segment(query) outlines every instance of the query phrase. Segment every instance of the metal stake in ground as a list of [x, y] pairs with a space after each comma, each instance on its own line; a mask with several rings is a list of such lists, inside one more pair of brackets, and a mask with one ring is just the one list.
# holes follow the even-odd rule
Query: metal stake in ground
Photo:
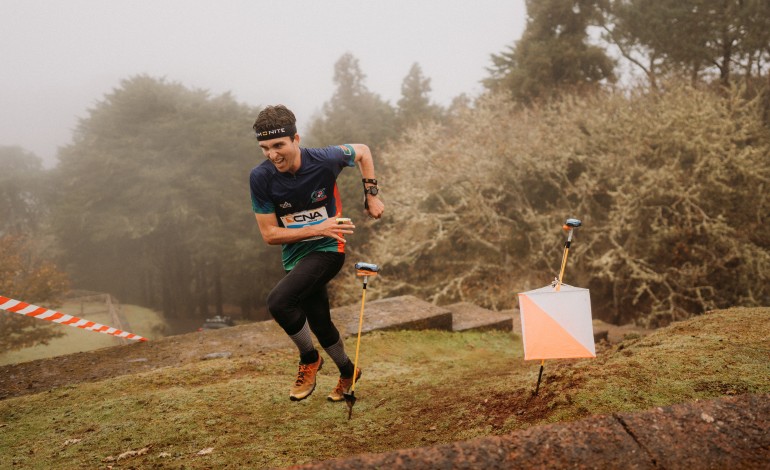
[[[563, 225], [563, 229], [568, 231], [567, 239], [565, 243], [562, 261], [559, 275], [554, 284], [554, 287], [557, 292], [560, 291], [564, 272], [565, 270], [568, 254], [571, 243], [574, 230], [580, 227], [583, 223], [578, 219], [571, 218], [566, 220], [565, 224]], [[541, 382], [544, 366], [544, 358], [541, 362], [538, 378], [536, 389], [533, 395], [537, 395], [539, 390], [539, 386]]]
[[359, 353], [364, 311], [366, 289], [369, 277], [376, 276], [379, 271], [378, 265], [369, 263], [358, 262], [355, 266], [356, 270], [356, 275], [363, 278], [362, 298], [359, 319], [358, 331], [354, 364], [354, 378], [349, 393], [343, 391], [343, 396], [348, 408], [348, 419], [350, 420], [352, 416], [352, 410], [356, 401], [355, 392], [356, 379], [355, 375], [358, 368]]

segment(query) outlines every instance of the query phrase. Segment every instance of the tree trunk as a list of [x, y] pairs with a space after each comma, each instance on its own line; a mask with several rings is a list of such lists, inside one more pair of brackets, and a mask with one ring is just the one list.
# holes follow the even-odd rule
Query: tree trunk
[[252, 311], [253, 311], [251, 303], [252, 303], [250, 297], [245, 297], [240, 299], [240, 305], [241, 315], [243, 319], [249, 320], [253, 320], [252, 315]]
[[729, 34], [725, 26], [722, 36], [722, 63], [720, 69], [720, 82], [724, 87], [728, 87], [730, 83], [730, 64], [732, 52], [733, 39], [729, 35]]
[[204, 319], [209, 316], [209, 302], [206, 267], [205, 263], [200, 263], [196, 271], [196, 285], [199, 315]]
[[222, 316], [224, 315], [223, 306], [222, 278], [221, 270], [221, 266], [219, 260], [214, 262], [214, 294], [216, 307], [216, 311], [217, 315]]

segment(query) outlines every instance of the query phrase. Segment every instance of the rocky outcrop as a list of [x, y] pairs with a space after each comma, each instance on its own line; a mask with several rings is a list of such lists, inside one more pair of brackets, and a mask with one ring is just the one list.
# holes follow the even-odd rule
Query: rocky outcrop
[[[424, 301], [413, 296], [406, 295], [365, 302], [362, 333], [378, 330], [422, 330], [431, 329], [452, 331], [452, 312], [446, 309]], [[343, 307], [332, 309], [332, 317], [342, 334], [353, 335], [357, 334], [361, 310], [361, 304], [354, 304]]]
[[367, 454], [290, 468], [303, 469], [375, 469], [388, 468], [435, 469], [590, 468], [657, 469], [765, 469], [770, 461], [770, 394], [733, 397], [677, 405], [636, 413], [622, 413], [585, 419], [580, 421], [535, 427], [503, 436], [489, 437], [431, 447], [401, 450], [379, 454]]
[[507, 312], [497, 312], [489, 310], [467, 302], [461, 302], [444, 307], [452, 313], [452, 329], [457, 332], [474, 330], [479, 331], [499, 330], [504, 331], [512, 331], [513, 327], [513, 311]]

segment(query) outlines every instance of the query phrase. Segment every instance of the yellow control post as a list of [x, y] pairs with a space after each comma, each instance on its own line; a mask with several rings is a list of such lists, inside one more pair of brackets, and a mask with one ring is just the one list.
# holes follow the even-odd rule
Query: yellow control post
[[358, 262], [355, 266], [356, 270], [356, 275], [363, 278], [363, 284], [361, 306], [360, 311], [355, 356], [354, 358], [353, 379], [352, 384], [349, 392], [343, 392], [343, 396], [348, 408], [348, 419], [351, 419], [353, 406], [357, 400], [355, 396], [356, 374], [358, 367], [359, 356], [361, 337], [363, 322], [366, 291], [369, 277], [377, 276], [379, 268], [376, 264]]

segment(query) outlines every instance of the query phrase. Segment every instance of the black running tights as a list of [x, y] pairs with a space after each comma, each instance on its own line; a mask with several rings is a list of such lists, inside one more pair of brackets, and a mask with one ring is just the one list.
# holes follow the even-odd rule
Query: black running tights
[[306, 320], [322, 347], [326, 348], [336, 343], [340, 337], [338, 330], [332, 322], [326, 284], [341, 270], [346, 254], [334, 252], [312, 252], [300, 260], [297, 264], [273, 289], [268, 296], [267, 301], [269, 311], [273, 317], [290, 337], [302, 329]]

